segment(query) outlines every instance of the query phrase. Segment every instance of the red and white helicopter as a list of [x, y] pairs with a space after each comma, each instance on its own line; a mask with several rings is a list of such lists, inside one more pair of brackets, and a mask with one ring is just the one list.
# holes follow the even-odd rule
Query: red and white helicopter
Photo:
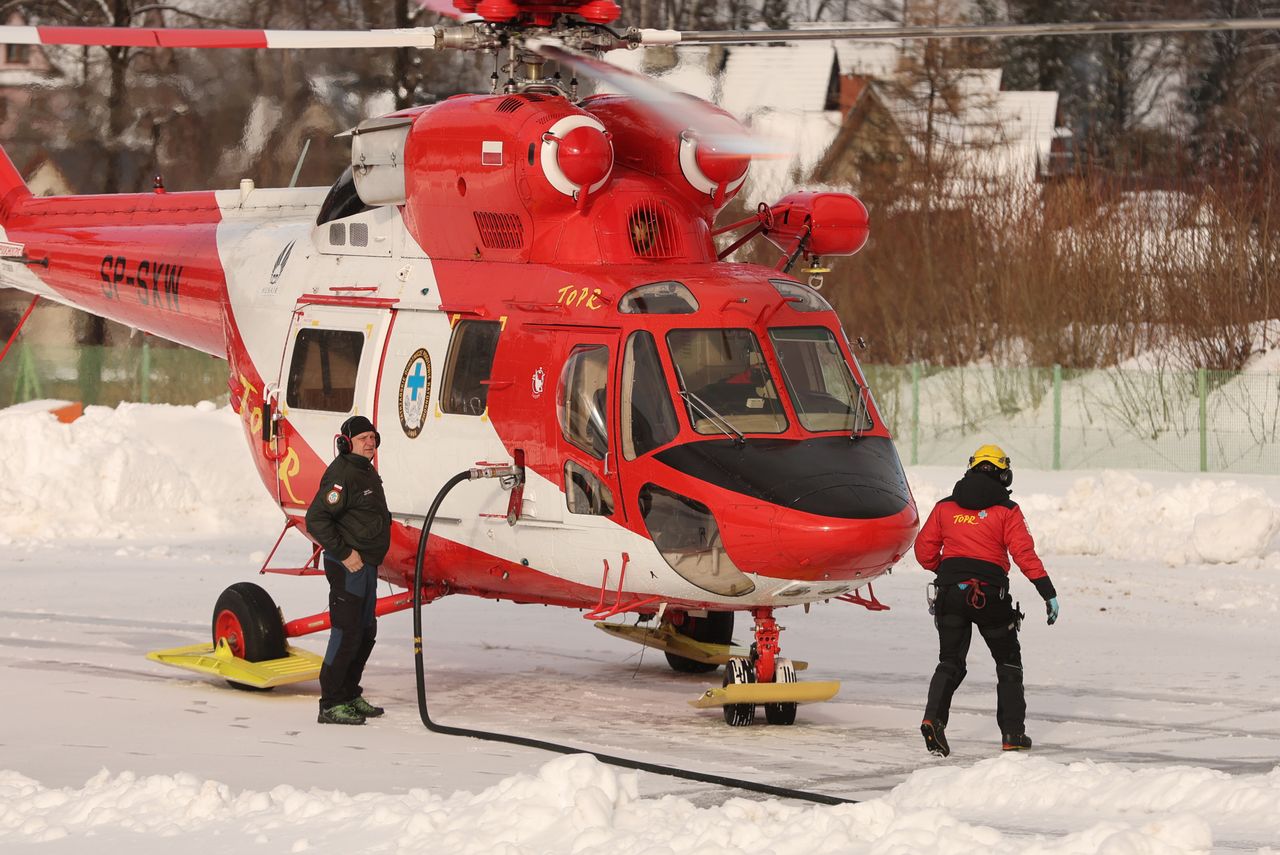
[[[368, 415], [382, 431], [378, 462], [394, 520], [392, 547], [380, 575], [397, 587], [412, 588], [421, 525], [437, 488], [461, 468], [492, 478], [445, 500], [429, 540], [422, 598], [459, 594], [584, 609], [594, 621], [628, 613], [647, 619], [648, 627], [603, 624], [616, 634], [664, 649], [678, 671], [725, 669], [728, 692], [707, 696], [731, 724], [748, 724], [761, 702], [771, 723], [794, 722], [796, 702], [830, 697], [836, 684], [795, 683], [795, 667], [781, 656], [774, 609], [836, 599], [882, 609], [868, 585], [900, 560], [919, 520], [897, 453], [834, 311], [816, 291], [786, 273], [795, 262], [856, 253], [868, 237], [867, 211], [853, 195], [798, 191], [720, 229], [715, 216], [740, 192], [752, 157], [769, 151], [725, 112], [607, 65], [591, 54], [647, 44], [763, 42], [790, 39], [1053, 33], [1053, 27], [880, 28], [713, 33], [609, 29], [619, 12], [612, 0], [455, 0], [475, 21], [450, 27], [362, 32], [0, 27], [0, 42], [210, 48], [408, 47], [486, 51], [505, 61], [508, 82], [492, 95], [465, 95], [365, 121], [350, 132], [353, 165], [331, 188], [263, 189], [246, 180], [236, 190], [36, 198], [6, 156], [0, 156], [0, 282], [228, 359], [231, 398], [262, 480], [298, 529], [332, 453], [336, 427], [351, 414]], [[261, 687], [315, 675], [315, 659], [285, 646], [285, 639], [328, 628], [326, 613], [285, 623], [265, 590], [242, 582], [226, 590], [214, 608], [213, 648], [158, 657]], [[583, 97], [543, 70], [547, 61], [601, 77], [625, 94]], [[757, 233], [782, 253], [777, 268], [727, 262], [726, 257]], [[729, 648], [733, 612], [752, 615], [755, 642], [744, 656]], [[1148, 29], [1262, 28], [1275, 22], [1238, 21], [1148, 25]], [[1056, 32], [1136, 31], [1145, 25], [1100, 23]], [[380, 614], [410, 606], [411, 594], [380, 599]], [[714, 237], [736, 228], [748, 233], [721, 252]]]

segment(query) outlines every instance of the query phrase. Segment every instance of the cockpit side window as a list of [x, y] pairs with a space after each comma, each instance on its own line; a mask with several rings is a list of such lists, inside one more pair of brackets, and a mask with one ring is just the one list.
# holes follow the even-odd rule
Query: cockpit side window
[[322, 225], [329, 222], [358, 214], [373, 208], [363, 202], [357, 192], [352, 170], [349, 166], [334, 183], [322, 204], [317, 219], [317, 225]]
[[758, 341], [753, 333], [745, 329], [677, 329], [667, 333], [667, 341], [677, 373], [690, 421], [695, 431], [702, 434], [731, 433], [781, 433], [787, 429], [787, 419]]
[[605, 345], [587, 345], [574, 348], [565, 363], [558, 390], [558, 417], [563, 436], [567, 441], [596, 458], [603, 460], [608, 450], [607, 397], [609, 350]]
[[625, 459], [632, 460], [675, 439], [679, 429], [675, 411], [663, 373], [656, 342], [648, 331], [637, 331], [628, 338], [623, 367], [621, 390], [621, 420], [622, 452]]
[[783, 378], [802, 426], [809, 431], [835, 431], [852, 432], [870, 430], [873, 426], [863, 393], [855, 380], [832, 332], [824, 327], [771, 328], [769, 334], [783, 374]]
[[487, 408], [487, 392], [502, 325], [495, 321], [464, 320], [455, 325], [446, 361], [440, 405], [444, 413], [482, 416]]

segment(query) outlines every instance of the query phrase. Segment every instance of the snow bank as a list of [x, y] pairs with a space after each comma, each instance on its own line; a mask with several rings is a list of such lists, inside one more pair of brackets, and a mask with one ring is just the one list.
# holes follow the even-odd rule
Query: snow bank
[[[1022, 506], [1041, 554], [1095, 556], [1126, 560], [1158, 560], [1170, 566], [1204, 563], [1236, 563], [1266, 559], [1280, 563], [1280, 506], [1265, 491], [1230, 480], [1196, 477], [1160, 485], [1135, 473], [1109, 470], [1076, 478], [1062, 495], [1024, 490], [1015, 481], [1013, 498]], [[952, 486], [912, 478], [912, 487], [922, 514], [927, 514], [933, 503], [950, 492]]]
[[279, 526], [279, 518], [252, 464], [236, 414], [207, 402], [191, 407], [127, 404], [114, 409], [90, 406], [77, 421], [64, 425], [44, 409], [25, 407], [0, 410], [0, 507], [0, 544], [47, 541], [71, 538], [163, 539], [167, 533], [184, 537], [216, 533], [260, 521], [269, 528]]
[[[231, 410], [206, 403], [192, 407], [128, 404], [112, 409], [91, 406], [80, 420], [64, 425], [42, 409], [12, 408], [0, 412], [0, 502], [8, 511], [0, 517], [0, 544], [70, 539], [164, 539], [166, 532], [182, 538], [239, 531], [258, 525], [267, 533], [279, 525], [279, 514], [252, 464], [238, 418]], [[1105, 471], [1077, 478], [1063, 493], [1015, 490], [1044, 554], [1101, 556], [1126, 560], [1148, 558], [1176, 566], [1198, 563], [1240, 563], [1280, 557], [1280, 505], [1260, 489], [1228, 480], [1196, 477], [1159, 484], [1131, 472]], [[908, 473], [922, 513], [950, 491], [955, 472], [930, 468]]]
[[[0, 773], [0, 845], [89, 838], [99, 851], [126, 842], [134, 852], [146, 838], [170, 851], [221, 852], [237, 837], [281, 851], [429, 851], [435, 853], [544, 853], [665, 855], [669, 853], [834, 853], [879, 852], [1088, 853], [1201, 852], [1212, 846], [1214, 823], [1255, 830], [1264, 839], [1280, 836], [1280, 769], [1261, 776], [1235, 776], [1191, 767], [1136, 770], [1088, 763], [1060, 764], [1031, 757], [1000, 757], [965, 768], [940, 767], [919, 771], [885, 797], [855, 805], [828, 807], [732, 798], [717, 807], [701, 808], [679, 797], [639, 798], [635, 774], [618, 772], [585, 754], [554, 759], [533, 775], [513, 776], [478, 794], [460, 792], [444, 797], [421, 789], [402, 794], [348, 794], [281, 786], [266, 792], [241, 791], [188, 775], [141, 777], [101, 772], [79, 789], [50, 789], [14, 772]], [[998, 829], [958, 817], [1001, 814], [1014, 824], [1039, 812], [1065, 808], [1076, 818], [1075, 829], [1056, 838]]]

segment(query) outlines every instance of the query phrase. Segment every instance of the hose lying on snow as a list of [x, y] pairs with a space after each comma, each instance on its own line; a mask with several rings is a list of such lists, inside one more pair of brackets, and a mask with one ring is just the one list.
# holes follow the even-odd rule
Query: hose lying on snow
[[461, 482], [480, 478], [499, 477], [508, 478], [518, 474], [514, 467], [482, 467], [462, 471], [450, 478], [437, 494], [424, 520], [415, 562], [413, 589], [413, 631], [418, 704], [421, 719], [425, 727], [432, 732], [513, 744], [564, 754], [586, 753], [607, 764], [656, 774], [756, 792], [778, 797], [832, 805], [858, 803], [856, 800], [742, 780], [604, 754], [598, 752], [521, 736], [439, 724], [431, 719], [426, 699], [422, 639], [422, 573], [429, 534], [440, 505], [451, 490]]

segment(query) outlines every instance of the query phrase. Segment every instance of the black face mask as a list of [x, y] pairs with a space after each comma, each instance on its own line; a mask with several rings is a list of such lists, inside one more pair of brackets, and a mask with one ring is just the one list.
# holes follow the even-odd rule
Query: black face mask
[[1001, 469], [988, 462], [978, 464], [975, 469], [979, 472], [996, 480], [1006, 488], [1011, 486], [1013, 478], [1013, 472], [1011, 468]]

